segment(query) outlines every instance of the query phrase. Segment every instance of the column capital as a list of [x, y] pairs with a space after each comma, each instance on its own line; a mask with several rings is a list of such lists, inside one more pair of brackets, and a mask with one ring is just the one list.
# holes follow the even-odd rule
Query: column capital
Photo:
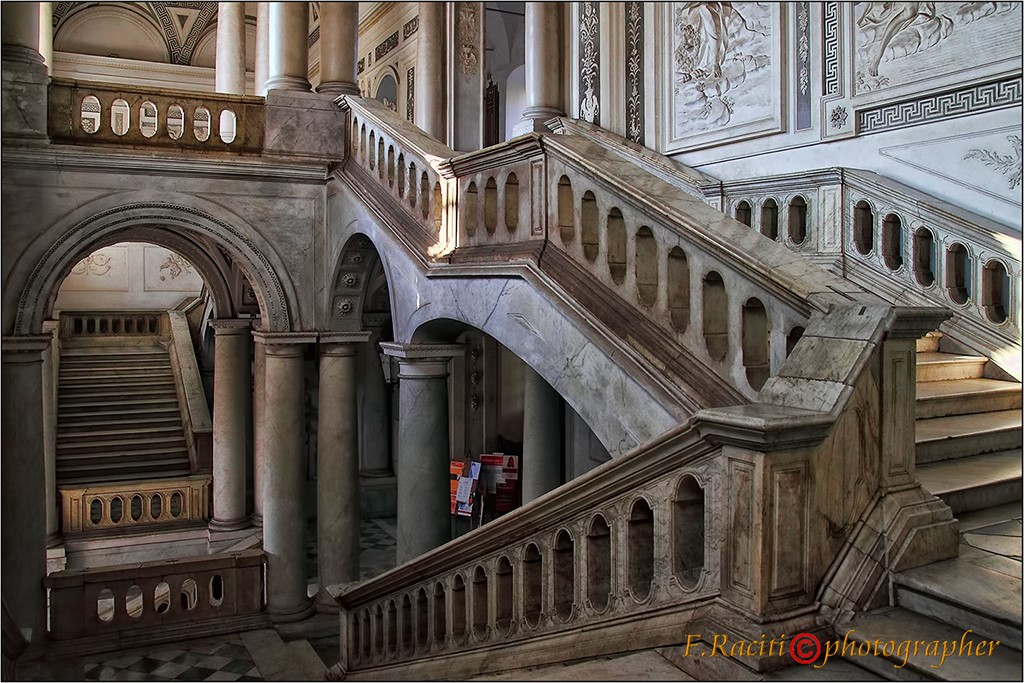
[[218, 319], [210, 320], [208, 324], [213, 328], [216, 336], [236, 334], [240, 334], [251, 330], [253, 320], [249, 319], [232, 318], [230, 319]]
[[42, 353], [48, 349], [52, 341], [52, 335], [20, 335], [16, 336], [2, 336], [2, 350], [3, 362], [24, 363], [42, 362]]
[[321, 333], [319, 337], [320, 351], [321, 356], [344, 357], [355, 355], [358, 344], [368, 342], [371, 335], [370, 331], [361, 331], [357, 332], [337, 332]]
[[256, 341], [267, 346], [269, 351], [271, 347], [288, 346], [316, 343], [318, 338], [318, 332], [279, 332], [263, 331], [253, 331], [253, 336]]
[[449, 361], [454, 357], [464, 355], [465, 347], [461, 344], [401, 343], [383, 341], [380, 345], [385, 354], [398, 360], [400, 365], [399, 379], [427, 379], [447, 377], [449, 372]]

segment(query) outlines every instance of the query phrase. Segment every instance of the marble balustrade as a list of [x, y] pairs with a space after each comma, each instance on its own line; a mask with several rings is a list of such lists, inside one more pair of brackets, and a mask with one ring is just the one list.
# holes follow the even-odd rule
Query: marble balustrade
[[62, 502], [62, 532], [66, 535], [85, 531], [117, 529], [139, 526], [194, 523], [205, 524], [209, 516], [211, 476], [207, 474], [175, 480], [128, 482], [99, 486], [61, 487], [59, 492]]

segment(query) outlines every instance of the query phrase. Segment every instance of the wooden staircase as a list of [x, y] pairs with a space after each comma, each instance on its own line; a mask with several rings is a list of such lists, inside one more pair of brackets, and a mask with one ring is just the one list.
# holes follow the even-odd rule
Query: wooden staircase
[[127, 346], [98, 344], [65, 347], [61, 353], [58, 389], [58, 410], [56, 472], [58, 487], [183, 477], [191, 473], [190, 459], [182, 424], [175, 379], [167, 349], [157, 343]]

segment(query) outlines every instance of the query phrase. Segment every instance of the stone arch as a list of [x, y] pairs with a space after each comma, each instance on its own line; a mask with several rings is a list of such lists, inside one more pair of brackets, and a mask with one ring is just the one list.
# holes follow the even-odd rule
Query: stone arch
[[46, 240], [49, 244], [28, 275], [21, 293], [13, 326], [13, 334], [38, 334], [60, 284], [77, 261], [99, 246], [127, 240], [147, 241], [181, 251], [183, 256], [195, 259], [194, 264], [210, 286], [220, 316], [222, 310], [233, 313], [230, 296], [226, 294], [227, 281], [213, 259], [203, 255], [205, 251], [197, 237], [207, 238], [226, 250], [238, 264], [253, 287], [263, 318], [263, 329], [269, 331], [290, 331], [293, 322], [287, 301], [295, 296], [288, 296], [275, 267], [268, 258], [269, 249], [261, 249], [247, 234], [228, 222], [198, 208], [160, 201], [138, 201], [91, 212], [84, 208], [86, 219], [74, 220], [83, 213], [77, 212], [49, 229], [37, 242]]
[[82, 3], [83, 7], [62, 18], [54, 34], [54, 50], [102, 56], [106, 57], [112, 53], [122, 58], [167, 63], [172, 61], [169, 47], [163, 30], [153, 15], [130, 3], [106, 4], [90, 4]]
[[354, 233], [345, 243], [337, 259], [332, 279], [333, 286], [328, 292], [327, 310], [331, 329], [340, 331], [361, 330], [365, 324], [383, 323], [383, 318], [391, 318], [390, 278], [380, 254], [370, 239], [363, 233]]

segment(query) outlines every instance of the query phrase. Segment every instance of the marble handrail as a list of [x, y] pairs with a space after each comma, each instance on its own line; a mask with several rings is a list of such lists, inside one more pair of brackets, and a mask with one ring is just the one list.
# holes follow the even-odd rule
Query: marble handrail
[[126, 482], [99, 486], [61, 487], [59, 493], [61, 498], [62, 524], [61, 529], [65, 535], [86, 531], [155, 525], [201, 523], [208, 519], [211, 476], [207, 474], [178, 479]]
[[182, 311], [167, 311], [169, 325], [170, 341], [168, 347], [169, 355], [174, 372], [176, 389], [181, 409], [182, 421], [193, 472], [209, 472], [212, 467], [212, 421], [194, 352], [186, 313]]

